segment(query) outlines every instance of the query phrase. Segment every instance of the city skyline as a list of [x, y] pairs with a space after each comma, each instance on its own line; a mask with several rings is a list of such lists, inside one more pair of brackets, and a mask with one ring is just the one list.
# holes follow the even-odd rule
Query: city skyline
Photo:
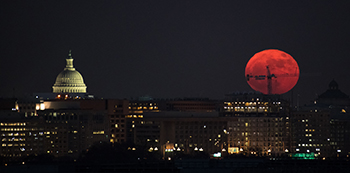
[[[17, 1], [15, 2], [2, 2], [1, 9], [3, 38], [1, 42], [2, 61], [0, 78], [3, 83], [0, 88], [1, 97], [19, 96], [24, 93], [43, 92], [51, 92], [56, 77], [62, 70], [69, 50], [72, 49], [75, 67], [83, 76], [89, 93], [102, 97], [127, 98], [149, 95], [158, 98], [201, 97], [220, 99], [226, 94], [238, 91], [253, 91], [246, 82], [244, 74], [245, 65], [254, 54], [264, 49], [275, 48], [289, 53], [297, 62], [300, 68], [300, 78], [293, 91], [295, 101], [298, 94], [301, 104], [311, 103], [320, 94], [327, 90], [329, 82], [335, 79], [339, 85], [339, 89], [348, 94], [350, 93], [350, 82], [345, 80], [348, 69], [349, 60], [346, 56], [350, 34], [347, 32], [350, 28], [347, 2], [305, 2], [301, 4], [297, 2], [238, 2], [224, 1], [218, 2], [210, 1], [168, 2], [154, 1], [150, 2], [136, 1], [101, 2], [97, 1], [71, 2], [35, 2]], [[288, 98], [291, 92], [282, 95]]]

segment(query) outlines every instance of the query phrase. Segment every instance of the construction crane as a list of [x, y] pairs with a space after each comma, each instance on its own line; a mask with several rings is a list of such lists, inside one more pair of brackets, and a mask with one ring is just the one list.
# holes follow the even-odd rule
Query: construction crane
[[272, 78], [283, 77], [296, 77], [297, 75], [297, 69], [296, 67], [296, 72], [293, 74], [287, 74], [289, 73], [276, 75], [275, 74], [271, 74], [269, 67], [270, 66], [266, 66], [267, 74], [268, 75], [254, 75], [256, 76], [248, 74], [247, 73], [246, 80], [249, 81], [251, 77], [252, 78], [256, 80], [266, 80], [267, 78], [267, 87], [268, 93], [266, 94], [271, 95], [272, 93], [272, 87], [271, 82], [272, 84]]
[[267, 86], [268, 90], [268, 95], [272, 95], [271, 94], [272, 89], [271, 82], [272, 77], [278, 78], [273, 74], [271, 74], [268, 66], [266, 66], [267, 70], [267, 81], [268, 79], [267, 84], [268, 82]]

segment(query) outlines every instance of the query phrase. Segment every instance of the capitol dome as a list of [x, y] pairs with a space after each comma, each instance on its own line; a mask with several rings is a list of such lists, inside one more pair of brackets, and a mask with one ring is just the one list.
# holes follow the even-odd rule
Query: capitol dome
[[69, 54], [67, 59], [66, 60], [66, 66], [62, 72], [57, 75], [56, 81], [52, 88], [53, 88], [53, 93], [86, 93], [86, 88], [87, 88], [83, 80], [83, 78], [81, 74], [77, 71], [75, 69], [73, 66], [73, 59], [71, 55], [71, 51], [69, 51]]

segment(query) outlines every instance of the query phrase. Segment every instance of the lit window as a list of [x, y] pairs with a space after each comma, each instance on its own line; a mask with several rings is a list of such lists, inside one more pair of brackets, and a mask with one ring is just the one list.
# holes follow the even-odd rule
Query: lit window
[[97, 135], [98, 134], [104, 134], [104, 131], [95, 131], [92, 133]]

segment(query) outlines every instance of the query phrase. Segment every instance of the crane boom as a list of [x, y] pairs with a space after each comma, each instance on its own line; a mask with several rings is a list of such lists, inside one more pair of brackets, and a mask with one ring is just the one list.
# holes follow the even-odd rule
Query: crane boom
[[296, 68], [295, 73], [276, 74], [271, 74], [271, 72], [268, 65], [267, 67], [266, 65], [266, 75], [257, 75], [247, 74], [246, 76], [246, 80], [248, 81], [252, 79], [257, 80], [266, 80], [267, 78], [267, 90], [268, 90], [267, 94], [272, 94], [272, 78], [283, 77], [281, 78], [288, 77], [297, 77], [298, 75], [297, 70]]

